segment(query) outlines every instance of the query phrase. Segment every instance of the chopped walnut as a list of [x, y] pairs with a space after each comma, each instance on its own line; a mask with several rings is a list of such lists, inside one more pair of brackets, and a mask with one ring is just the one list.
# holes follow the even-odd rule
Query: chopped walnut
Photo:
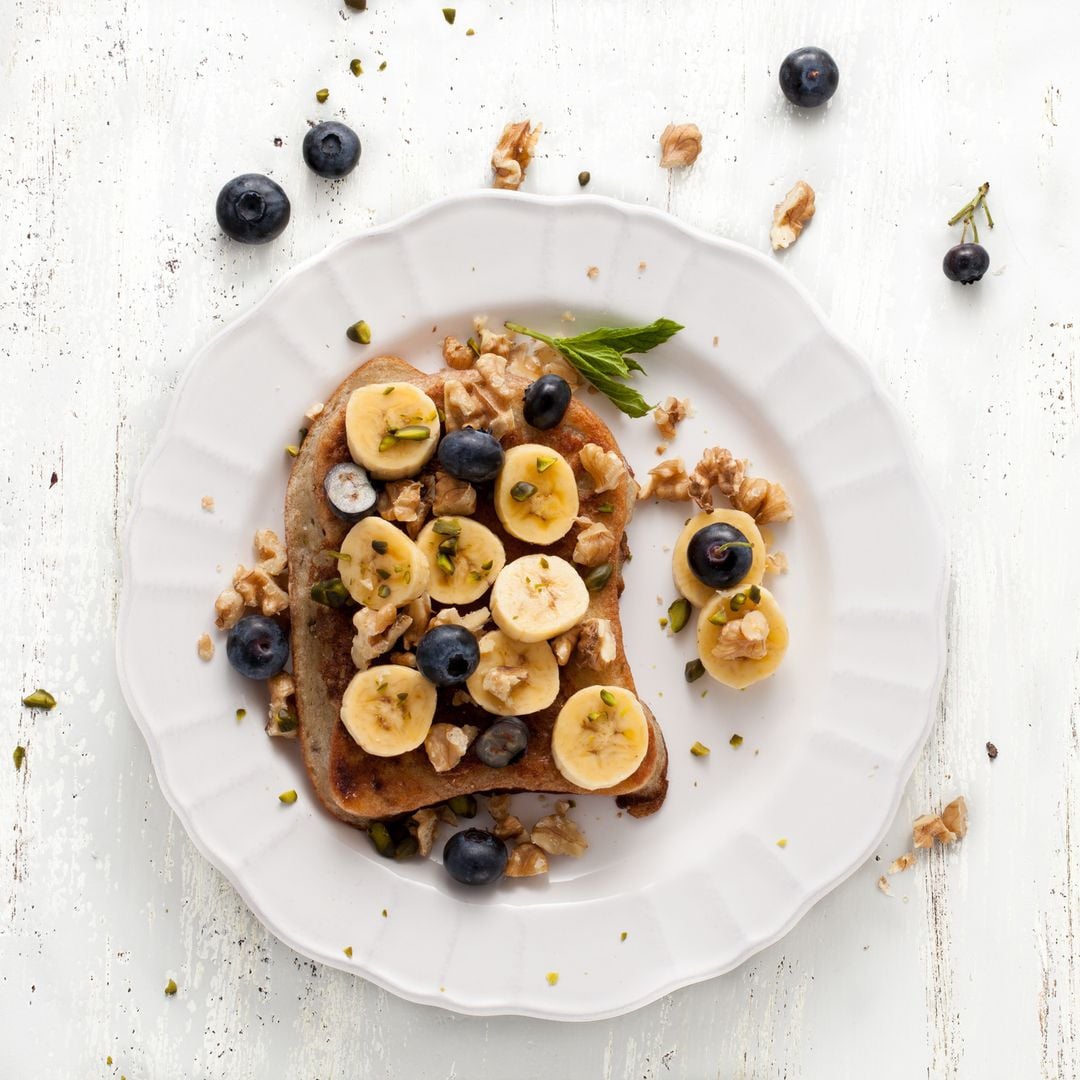
[[390, 651], [397, 641], [410, 626], [412, 621], [409, 615], [400, 613], [391, 603], [379, 609], [362, 608], [354, 614], [352, 621], [356, 631], [351, 650], [352, 661], [358, 670], [365, 670], [372, 660]]
[[386, 520], [404, 523], [415, 522], [421, 513], [423, 489], [420, 482], [409, 480], [388, 481], [378, 500], [378, 511], [380, 516]]
[[455, 689], [452, 695], [450, 703], [452, 707], [459, 707], [465, 705], [475, 705], [473, 698], [467, 691], [459, 689]]
[[257, 565], [271, 575], [276, 576], [281, 574], [285, 571], [287, 564], [287, 558], [285, 545], [271, 529], [260, 529], [254, 535], [254, 547], [257, 558]]
[[308, 420], [313, 422], [323, 413], [325, 406], [323, 402], [315, 402], [306, 410], [304, 415]]
[[428, 625], [428, 630], [443, 625], [461, 625], [475, 634], [479, 634], [490, 618], [490, 610], [486, 607], [482, 607], [461, 615], [456, 607], [448, 607], [440, 610], [432, 617]]
[[881, 875], [877, 880], [877, 887], [886, 895], [891, 895], [891, 890], [890, 883], [885, 875]]
[[504, 356], [494, 352], [486, 352], [482, 351], [476, 363], [476, 369], [481, 378], [473, 385], [473, 392], [483, 404], [486, 414], [486, 425], [497, 440], [514, 430], [516, 425], [512, 405], [517, 395], [513, 386], [506, 378], [507, 362]]
[[204, 511], [213, 512], [215, 508], [215, 499], [211, 496], [208, 495], [201, 498], [201, 506]]
[[913, 847], [918, 848], [931, 848], [935, 839], [944, 844], [952, 843], [957, 838], [955, 833], [946, 826], [940, 815], [927, 814], [919, 817], [913, 823]]
[[599, 268], [594, 265], [587, 267], [586, 276], [591, 280], [595, 280], [599, 275]]
[[580, 627], [574, 627], [551, 640], [550, 644], [556, 657], [559, 666], [565, 666], [569, 661], [580, 635]]
[[454, 811], [447, 804], [443, 804], [435, 808], [441, 821], [454, 828], [458, 823], [458, 819]]
[[592, 567], [600, 565], [606, 561], [616, 546], [615, 537], [604, 523], [593, 521], [586, 517], [577, 517], [576, 522], [580, 529], [577, 535], [572, 557], [573, 561], [583, 566]]
[[714, 509], [712, 494], [713, 487], [718, 487], [724, 497], [731, 498], [743, 482], [747, 461], [743, 459], [736, 459], [729, 450], [719, 447], [713, 447], [706, 450], [690, 476], [689, 491], [690, 496], [702, 510], [708, 512]]
[[494, 173], [493, 187], [504, 189], [517, 190], [525, 179], [525, 175], [532, 158], [542, 127], [539, 123], [534, 129], [528, 119], [518, 123], [510, 123], [505, 126], [492, 156], [491, 162]]
[[419, 854], [423, 857], [427, 857], [433, 848], [440, 820], [437, 812], [429, 807], [416, 811], [412, 816], [412, 825], [411, 830], [418, 843]]
[[410, 602], [405, 608], [405, 612], [412, 620], [404, 635], [402, 643], [405, 649], [413, 649], [426, 631], [431, 620], [432, 610], [430, 599], [426, 592], [419, 597]]
[[389, 660], [392, 664], [417, 669], [417, 662], [415, 654], [411, 652], [395, 652], [390, 654]]
[[501, 821], [510, 815], [510, 804], [511, 796], [505, 792], [501, 794], [491, 795], [488, 799], [487, 809], [494, 821]]
[[486, 672], [482, 680], [483, 689], [508, 706], [512, 706], [512, 696], [515, 688], [529, 679], [529, 669], [527, 665], [519, 664], [514, 666], [502, 665], [493, 667]]
[[476, 489], [467, 481], [461, 480], [440, 469], [435, 474], [433, 513], [437, 516], [450, 515], [470, 516], [476, 512]]
[[442, 350], [444, 361], [448, 367], [458, 370], [465, 370], [473, 367], [477, 355], [471, 346], [462, 343], [453, 336], [446, 336], [443, 341]]
[[760, 478], [746, 478], [730, 498], [733, 507], [751, 515], [760, 524], [789, 521], [793, 516], [793, 508], [782, 484]]
[[813, 217], [815, 210], [815, 192], [805, 181], [800, 180], [774, 208], [770, 239], [774, 250], [786, 249], [797, 239], [808, 221]]
[[913, 866], [916, 860], [913, 852], [908, 852], [895, 859], [890, 865], [887, 873], [892, 874], [905, 871]]
[[965, 798], [960, 796], [948, 804], [942, 811], [941, 818], [944, 824], [958, 839], [962, 839], [967, 834], [968, 828], [967, 808]]
[[687, 167], [695, 162], [702, 149], [702, 135], [696, 124], [668, 124], [660, 136], [661, 157], [660, 164], [661, 168]]
[[267, 679], [270, 698], [267, 723], [265, 729], [267, 734], [274, 737], [298, 738], [299, 729], [294, 710], [289, 699], [294, 697], [296, 688], [293, 676], [285, 671]]
[[510, 795], [503, 794], [490, 797], [488, 803], [488, 810], [495, 822], [494, 834], [500, 839], [505, 840], [519, 837], [525, 834], [525, 828], [520, 819], [510, 813]]
[[621, 457], [613, 450], [605, 451], [596, 443], [587, 443], [580, 450], [580, 463], [593, 481], [595, 493], [599, 493], [616, 489], [626, 476], [626, 467]]
[[603, 618], [591, 618], [583, 621], [577, 628], [580, 632], [576, 644], [576, 652], [583, 664], [593, 670], [599, 670], [616, 659], [617, 651], [617, 644], [610, 620]]
[[687, 475], [682, 458], [664, 460], [649, 471], [647, 481], [639, 490], [638, 499], [654, 498], [672, 501], [681, 501], [690, 498], [690, 479]]
[[289, 605], [288, 593], [279, 586], [261, 565], [248, 569], [240, 565], [234, 573], [233, 587], [241, 597], [245, 606], [251, 608], [256, 608], [264, 615], [271, 616], [286, 610]]
[[653, 419], [664, 438], [673, 439], [676, 434], [676, 426], [685, 419], [691, 415], [689, 399], [678, 399], [670, 395], [653, 410]]
[[474, 327], [479, 339], [479, 351], [480, 355], [493, 354], [507, 360], [512, 354], [516, 341], [515, 335], [493, 331], [486, 326], [486, 316], [474, 319]]
[[781, 551], [768, 552], [765, 559], [764, 568], [766, 572], [774, 574], [782, 574], [788, 571], [789, 565], [787, 557], [785, 553]]
[[208, 633], [203, 633], [199, 638], [197, 642], [197, 653], [200, 659], [207, 662], [211, 660], [214, 654], [214, 643]]
[[517, 845], [511, 850], [504, 873], [508, 877], [524, 877], [535, 876], [549, 872], [548, 858], [544, 850], [535, 843], [525, 842]]
[[214, 605], [216, 614], [215, 625], [222, 630], [227, 630], [235, 626], [244, 613], [245, 608], [244, 599], [234, 587], [229, 586], [219, 594]]
[[750, 659], [762, 659], [768, 652], [767, 640], [770, 629], [768, 619], [761, 611], [755, 610], [748, 612], [739, 619], [728, 622], [721, 627], [717, 642], [712, 649], [712, 655], [721, 660]]
[[555, 349], [545, 344], [539, 345], [532, 352], [526, 343], [518, 343], [512, 351], [507, 368], [508, 373], [530, 382], [545, 374], [555, 374], [561, 376], [574, 390], [582, 385], [582, 378], [575, 368]]
[[460, 762], [471, 742], [478, 733], [478, 729], [469, 725], [462, 727], [442, 722], [432, 724], [424, 741], [425, 750], [435, 771], [441, 773], [451, 770]]
[[482, 404], [474, 397], [465, 383], [457, 379], [447, 378], [444, 383], [444, 411], [446, 430], [450, 432], [469, 426], [478, 427], [485, 416]]
[[553, 814], [540, 819], [532, 829], [532, 842], [550, 855], [568, 855], [579, 858], [589, 846], [584, 835], [576, 824], [564, 814]]

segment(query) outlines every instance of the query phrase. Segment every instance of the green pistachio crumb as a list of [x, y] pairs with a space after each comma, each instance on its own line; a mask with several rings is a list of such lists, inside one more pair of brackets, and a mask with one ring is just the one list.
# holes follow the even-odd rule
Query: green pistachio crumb
[[313, 585], [310, 592], [311, 599], [315, 602], [336, 610], [344, 607], [349, 599], [349, 592], [339, 576], [318, 582]]
[[396, 847], [394, 853], [394, 857], [395, 861], [402, 861], [414, 857], [418, 852], [418, 842], [416, 838], [410, 835], [404, 838]]
[[709, 623], [716, 625], [720, 625], [725, 624], [728, 620], [727, 612], [723, 606], [722, 606], [708, 618]]
[[439, 551], [436, 557], [436, 565], [445, 575], [452, 575], [455, 569], [454, 562], [447, 553]]
[[511, 497], [516, 501], [523, 502], [535, 494], [538, 490], [537, 486], [525, 481], [519, 481], [513, 485], [510, 491]]
[[736, 749], [743, 744], [743, 737], [738, 734], [733, 734], [729, 740], [729, 745]]
[[785, 848], [788, 844], [787, 838], [781, 838], [776, 841], [776, 846], [782, 849]]
[[698, 757], [708, 756], [711, 753], [710, 749], [699, 741], [695, 741], [690, 750], [691, 754]]
[[389, 586], [385, 584], [379, 586], [377, 593], [378, 597], [384, 599], [388, 598], [391, 591]]
[[540, 564], [541, 568], [546, 570], [550, 568], [550, 563], [546, 557], [541, 556], [540, 560]]
[[431, 438], [431, 428], [425, 425], [413, 424], [395, 430], [393, 434], [396, 439], [408, 441], [423, 441]]
[[383, 60], [377, 69], [381, 72], [387, 69], [387, 61]]
[[54, 696], [49, 692], [43, 689], [39, 688], [32, 693], [22, 699], [22, 703], [28, 707], [50, 710], [56, 706], [57, 702]]
[[466, 36], [474, 36], [475, 34], [475, 29], [473, 28], [468, 28], [466, 31]]
[[622, 931], [620, 935], [620, 942], [626, 942], [628, 935], [628, 931]]
[[452, 811], [460, 817], [467, 818], [472, 818], [476, 816], [477, 812], [477, 800], [471, 795], [459, 795], [448, 800], [447, 804]]
[[489, 560], [481, 565], [481, 569], [485, 571], [490, 571], [493, 567], [493, 560]]
[[351, 562], [352, 558], [350, 554], [333, 549], [325, 549], [324, 553], [340, 561]]
[[556, 459], [553, 457], [537, 457], [536, 462], [537, 471], [543, 473], [553, 465]]
[[329, 96], [329, 92], [328, 88], [320, 88], [315, 93], [316, 100], [321, 104], [326, 102]]
[[603, 688], [600, 692], [601, 701], [608, 707], [614, 707], [616, 703], [615, 695], [609, 690]]
[[110, 1054], [106, 1058], [106, 1064], [110, 1066], [113, 1064], [113, 1060]]
[[294, 457], [298, 456], [299, 450], [299, 446], [295, 444], [287, 444], [284, 448], [284, 450], [289, 456]]
[[687, 682], [691, 683], [702, 677], [705, 673], [704, 665], [700, 659], [696, 658], [686, 663], [684, 670], [684, 675]]
[[378, 554], [383, 555], [387, 553], [388, 549], [388, 543], [383, 540], [371, 540], [371, 548]]
[[482, 579], [484, 575], [478, 571], [469, 571], [468, 578], [471, 582], [478, 582]]
[[730, 601], [730, 607], [732, 612], [738, 612], [746, 603], [748, 599], [746, 593], [740, 592], [734, 595]]
[[660, 628], [663, 629], [668, 626], [668, 621], [667, 617], [659, 617], [658, 621]]
[[613, 512], [614, 508], [613, 504], [609, 502], [603, 502], [597, 508], [597, 512], [605, 514], [609, 514]]
[[384, 918], [388, 918], [388, 913], [387, 909], [383, 908], [381, 912], [381, 916]]
[[292, 805], [298, 800], [298, 793], [293, 789], [283, 792], [278, 796], [280, 803], [287, 805]]
[[350, 63], [350, 69], [353, 75], [357, 77], [363, 74], [363, 69], [361, 60], [358, 58], [354, 58]]
[[385, 824], [379, 822], [371, 823], [368, 832], [370, 838], [378, 853], [385, 857], [392, 857], [393, 851], [395, 845]]
[[456, 18], [456, 8], [443, 8], [442, 13], [444, 18], [448, 24], [453, 25]]
[[669, 625], [673, 634], [678, 633], [687, 625], [692, 607], [685, 597], [678, 597], [668, 608]]
[[25, 747], [18, 745], [14, 748], [13, 755], [13, 760], [16, 771], [20, 771], [25, 761], [26, 753]]
[[397, 439], [393, 433], [388, 433], [382, 437], [378, 446], [379, 452], [385, 452], [387, 451], [396, 445]]
[[761, 600], [761, 591], [759, 586], [755, 584], [750, 587], [748, 593], [750, 601], [755, 604], [759, 604]]
[[435, 533], [443, 536], [454, 537], [460, 535], [461, 531], [460, 523], [456, 519], [439, 517], [434, 523], [432, 527]]
[[282, 733], [288, 733], [297, 730], [298, 726], [298, 719], [291, 711], [284, 709], [278, 713], [276, 724], [278, 731]]
[[583, 579], [589, 591], [596, 592], [601, 590], [608, 584], [613, 572], [613, 568], [611, 563], [604, 563], [594, 567], [585, 574]]
[[579, 186], [583, 187], [587, 186], [591, 179], [591, 174], [587, 171], [583, 171], [578, 174], [578, 180]]
[[390, 571], [380, 567], [381, 568], [376, 568], [376, 574], [379, 578], [379, 579], [384, 581], [389, 579], [391, 575]]
[[236, 721], [241, 722], [245, 718], [247, 714], [247, 710], [243, 708], [238, 708], [235, 713]]
[[347, 328], [346, 333], [347, 338], [355, 343], [362, 344], [370, 344], [371, 340], [371, 330], [369, 325], [365, 320], [361, 320]]
[[170, 978], [167, 983], [164, 989], [165, 996], [172, 996], [176, 994], [178, 989], [176, 982]]
[[353, 955], [353, 948], [350, 944], [350, 946], [346, 946], [343, 950], [344, 955], [350, 959]]
[[558, 983], [559, 977], [559, 973], [553, 971], [546, 974], [546, 981], [550, 986], [554, 986]]

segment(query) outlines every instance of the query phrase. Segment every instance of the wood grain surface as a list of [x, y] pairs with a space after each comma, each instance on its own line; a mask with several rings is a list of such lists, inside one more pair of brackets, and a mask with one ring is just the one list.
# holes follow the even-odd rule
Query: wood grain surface
[[[340, 0], [82, 0], [7, 0], [1, 5], [0, 428], [4, 437], [0, 526], [1, 691], [0, 834], [0, 1077], [591, 1078], [1065, 1078], [1078, 1076], [1080, 815], [1077, 503], [1078, 406], [1074, 389], [1080, 276], [1071, 243], [1077, 183], [1080, 7], [1052, 1], [955, 0], [686, 3], [462, 0], [452, 27], [433, 0], [370, 0], [367, 13], [347, 13]], [[188, 841], [158, 792], [146, 750], [119, 694], [113, 663], [119, 542], [134, 481], [192, 352], [296, 264], [333, 241], [443, 195], [487, 184], [490, 151], [504, 122], [529, 116], [546, 126], [526, 190], [571, 193], [586, 168], [591, 191], [663, 207], [694, 225], [765, 250], [772, 205], [801, 177], [817, 189], [818, 216], [783, 260], [877, 372], [906, 418], [951, 534], [950, 663], [936, 727], [880, 855], [815, 908], [790, 935], [739, 969], [617, 1020], [569, 1026], [522, 1019], [469, 1019], [405, 1003], [355, 978], [308, 963], [271, 938]], [[249, 169], [273, 174], [292, 196], [293, 222], [279, 242], [250, 251], [224, 240], [213, 221], [213, 199], [226, 178]], [[991, 273], [973, 289], [947, 283], [939, 263], [953, 236], [944, 223], [984, 179], [992, 183]], [[962, 792], [969, 798], [970, 835], [892, 879], [891, 897], [874, 887], [884, 864], [908, 848], [910, 819]], [[840, 91], [827, 110], [798, 114], [778, 94], [775, 70], [789, 49], [812, 42], [829, 48], [841, 67]], [[299, 150], [309, 119], [344, 118], [363, 138], [363, 163], [348, 181], [331, 185], [305, 170]], [[697, 122], [705, 148], [695, 168], [671, 176], [657, 167], [657, 136], [668, 121]], [[19, 698], [41, 685], [60, 699], [50, 714], [19, 708]], [[21, 771], [10, 762], [16, 743], [27, 748]]]

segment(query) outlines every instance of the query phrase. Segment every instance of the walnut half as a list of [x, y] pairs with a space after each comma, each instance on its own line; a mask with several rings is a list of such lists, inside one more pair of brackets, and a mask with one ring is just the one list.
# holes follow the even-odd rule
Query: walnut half
[[685, 124], [668, 124], [660, 136], [661, 157], [660, 166], [664, 168], [686, 167], [691, 165], [697, 160], [702, 148], [702, 135], [697, 125], [690, 123]]
[[525, 842], [517, 845], [511, 850], [504, 873], [508, 877], [524, 877], [535, 876], [549, 872], [549, 865], [547, 855], [543, 849], [534, 843]]
[[588, 849], [588, 843], [584, 835], [576, 824], [564, 814], [557, 813], [540, 819], [532, 829], [532, 842], [550, 855], [568, 855], [579, 858]]
[[505, 126], [492, 156], [491, 162], [494, 173], [493, 187], [502, 189], [517, 190], [523, 182], [543, 126], [538, 123], [534, 129], [529, 120], [516, 123], [509, 123]]
[[815, 192], [805, 181], [799, 180], [774, 209], [770, 238], [774, 250], [786, 249], [797, 240], [806, 224], [815, 214]]
[[432, 766], [437, 773], [447, 772], [457, 765], [478, 733], [478, 729], [470, 725], [460, 727], [446, 723], [435, 723], [431, 727], [424, 741], [424, 746]]
[[749, 611], [739, 619], [722, 625], [717, 642], [712, 650], [712, 655], [721, 660], [748, 659], [761, 659], [768, 653], [767, 640], [770, 628], [767, 617], [760, 611]]

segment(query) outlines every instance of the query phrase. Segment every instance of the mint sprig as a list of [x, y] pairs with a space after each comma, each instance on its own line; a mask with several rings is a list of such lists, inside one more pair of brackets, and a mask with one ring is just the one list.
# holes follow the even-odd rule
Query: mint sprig
[[634, 371], [645, 374], [645, 369], [629, 354], [646, 352], [667, 341], [684, 327], [669, 319], [661, 318], [646, 326], [613, 328], [602, 327], [571, 337], [553, 337], [512, 322], [504, 323], [507, 329], [545, 343], [554, 348], [589, 382], [608, 397], [620, 410], [632, 417], [646, 416], [653, 408], [636, 389], [619, 381], [629, 379]]

